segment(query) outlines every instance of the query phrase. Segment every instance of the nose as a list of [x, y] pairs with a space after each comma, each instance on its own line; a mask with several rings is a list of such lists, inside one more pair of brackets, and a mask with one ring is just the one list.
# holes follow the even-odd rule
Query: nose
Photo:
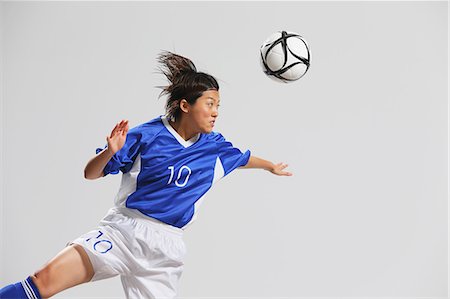
[[215, 108], [212, 113], [213, 118], [214, 117], [217, 117], [219, 113], [217, 108]]

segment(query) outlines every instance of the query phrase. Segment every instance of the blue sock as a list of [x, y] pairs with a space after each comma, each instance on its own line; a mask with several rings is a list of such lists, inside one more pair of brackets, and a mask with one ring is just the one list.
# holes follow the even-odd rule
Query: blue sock
[[40, 294], [37, 288], [29, 276], [27, 279], [21, 282], [15, 284], [11, 284], [1, 289], [0, 290], [0, 299], [42, 299]]

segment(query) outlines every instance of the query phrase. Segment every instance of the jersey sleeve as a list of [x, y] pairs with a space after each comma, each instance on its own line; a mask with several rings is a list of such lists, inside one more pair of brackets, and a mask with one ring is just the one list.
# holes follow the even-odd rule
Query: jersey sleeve
[[214, 138], [218, 149], [218, 155], [223, 167], [224, 171], [224, 176], [228, 175], [231, 172], [235, 169], [239, 167], [244, 166], [247, 164], [251, 154], [250, 150], [245, 151], [244, 153], [239, 149], [233, 146], [231, 142], [227, 141], [221, 133], [216, 133]]
[[[124, 146], [120, 150], [115, 153], [105, 166], [103, 170], [104, 175], [111, 174], [115, 174], [119, 173], [119, 169], [123, 173], [127, 172], [131, 169], [136, 158], [139, 153], [141, 143], [141, 139], [142, 135], [136, 128], [131, 128], [127, 133], [126, 140]], [[96, 154], [97, 154], [107, 147], [107, 143], [103, 148], [96, 148]]]

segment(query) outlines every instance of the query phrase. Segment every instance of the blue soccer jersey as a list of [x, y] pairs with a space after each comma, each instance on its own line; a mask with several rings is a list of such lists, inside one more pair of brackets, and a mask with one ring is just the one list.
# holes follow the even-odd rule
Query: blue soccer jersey
[[[103, 170], [103, 174], [118, 174], [119, 170], [123, 173], [120, 187], [115, 200], [115, 206], [135, 209], [148, 216], [169, 224], [183, 229], [194, 221], [197, 215], [198, 208], [205, 194], [215, 182], [222, 178], [238, 167], [246, 165], [250, 157], [250, 150], [243, 153], [224, 138], [220, 133], [212, 132], [208, 134], [200, 133], [186, 142], [172, 127], [165, 116], [160, 116], [128, 130], [124, 147], [114, 154]], [[96, 148], [97, 155], [104, 148]]]

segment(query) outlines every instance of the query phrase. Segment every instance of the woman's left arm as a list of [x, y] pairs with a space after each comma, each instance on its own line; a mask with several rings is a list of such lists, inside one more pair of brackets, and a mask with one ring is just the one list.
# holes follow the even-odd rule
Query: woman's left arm
[[238, 167], [241, 168], [258, 168], [266, 170], [271, 172], [272, 173], [277, 175], [290, 176], [292, 175], [292, 173], [282, 170], [284, 169], [289, 165], [287, 164], [281, 163], [275, 164], [269, 161], [254, 156], [250, 156], [248, 163], [244, 166]]

